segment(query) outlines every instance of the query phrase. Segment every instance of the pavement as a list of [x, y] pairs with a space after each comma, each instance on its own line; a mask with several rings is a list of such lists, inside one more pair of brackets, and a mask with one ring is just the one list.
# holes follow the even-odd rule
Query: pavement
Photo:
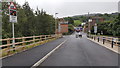
[[49, 42], [43, 45], [38, 46], [34, 48], [28, 50], [24, 52], [17, 54], [13, 56], [9, 57], [3, 59], [3, 66], [28, 66], [23, 68], [29, 68], [42, 58], [56, 47], [60, 44], [67, 39], [67, 41], [53, 53], [40, 65], [38, 66], [118, 66], [118, 54], [102, 46], [87, 39], [86, 34], [83, 33], [83, 37], [81, 38], [76, 38], [75, 34], [73, 34], [69, 36], [64, 36], [64, 37], [51, 42]]
[[102, 40], [98, 42], [99, 41], [88, 38], [90, 40], [98, 44], [111, 50], [119, 54], [120, 54], [120, 47], [118, 45], [114, 45], [112, 49], [112, 47], [110, 41], [109, 43], [107, 42], [106, 41], [104, 45]]

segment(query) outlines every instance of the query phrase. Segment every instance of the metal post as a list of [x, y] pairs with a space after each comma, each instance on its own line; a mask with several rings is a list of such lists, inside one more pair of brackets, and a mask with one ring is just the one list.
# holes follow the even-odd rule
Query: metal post
[[112, 42], [111, 46], [113, 49], [114, 42], [112, 37]]
[[56, 12], [55, 15], [55, 36], [56, 34], [56, 22], [57, 24], [56, 17]]
[[105, 38], [103, 36], [103, 44], [105, 44]]
[[57, 25], [57, 16], [56, 15], [59, 13], [55, 13], [55, 35], [56, 35]]
[[98, 43], [99, 41], [99, 36], [98, 38]]
[[60, 35], [61, 30], [60, 23], [58, 23], [58, 32]]
[[11, 47], [15, 48], [15, 39], [14, 28], [14, 23], [12, 23], [12, 27], [13, 37], [13, 46]]
[[95, 41], [95, 37], [94, 35], [94, 39]]

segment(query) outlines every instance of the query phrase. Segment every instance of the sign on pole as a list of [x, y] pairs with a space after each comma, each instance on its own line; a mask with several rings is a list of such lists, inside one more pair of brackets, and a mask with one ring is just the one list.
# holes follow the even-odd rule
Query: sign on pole
[[17, 23], [17, 16], [16, 7], [12, 1], [9, 7], [9, 12], [10, 18], [10, 22], [15, 23]]
[[96, 35], [97, 31], [97, 25], [95, 25], [94, 28], [94, 32]]
[[13, 38], [13, 48], [15, 48], [15, 41], [14, 37], [15, 39], [14, 28], [14, 23], [17, 23], [17, 16], [16, 7], [14, 3], [12, 2], [11, 1], [9, 8], [9, 13], [10, 17], [9, 15], [10, 19], [10, 22], [12, 22], [12, 26]]

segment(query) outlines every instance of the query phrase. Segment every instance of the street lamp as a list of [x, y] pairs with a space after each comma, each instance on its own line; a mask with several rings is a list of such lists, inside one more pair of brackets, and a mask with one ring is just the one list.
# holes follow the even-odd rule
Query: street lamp
[[89, 35], [91, 32], [91, 25], [92, 19], [90, 19], [88, 20], [89, 24]]
[[55, 33], [56, 35], [57, 25], [57, 14], [59, 13], [55, 13]]

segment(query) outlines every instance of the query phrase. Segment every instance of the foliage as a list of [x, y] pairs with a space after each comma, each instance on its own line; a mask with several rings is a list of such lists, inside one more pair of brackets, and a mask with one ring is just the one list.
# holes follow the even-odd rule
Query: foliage
[[[104, 19], [104, 22], [99, 22], [97, 23], [98, 29], [98, 33], [104, 32], [102, 33], [105, 35], [118, 36], [120, 36], [120, 14], [118, 15], [117, 11], [116, 13], [106, 14], [108, 13], [102, 14], [92, 14], [88, 15], [91, 16], [89, 18], [98, 17], [100, 17]], [[87, 22], [88, 21], [88, 17], [87, 15], [77, 15], [79, 16], [75, 16], [71, 17], [74, 19], [72, 20], [76, 20], [73, 22], [78, 21], [80, 20], [82, 22]], [[91, 30], [91, 33], [94, 34], [94, 25]]]
[[74, 30], [74, 28], [72, 24], [69, 24], [68, 26], [68, 30], [69, 32], [67, 33], [72, 33]]
[[76, 27], [82, 24], [83, 23], [79, 20], [74, 20], [74, 26], [76, 26]]
[[112, 32], [114, 36], [120, 36], [120, 12], [118, 16], [115, 20], [115, 23], [112, 23]]
[[[46, 14], [46, 13], [43, 9], [41, 10], [40, 11], [37, 7], [37, 11], [36, 9], [35, 14], [34, 12], [30, 7], [28, 2], [25, 2], [23, 6], [20, 6], [18, 3], [17, 6], [18, 4], [17, 9], [18, 22], [16, 23], [15, 24], [15, 37], [30, 36], [44, 34], [53, 34], [55, 29], [54, 28], [55, 18], [54, 20], [53, 16]], [[4, 2], [2, 5], [2, 9], [3, 11], [2, 16], [3, 14], [2, 22], [3, 20], [2, 27], [2, 37], [5, 38], [11, 38], [12, 36], [12, 23], [9, 22], [8, 4]]]
[[[118, 36], [120, 36], [120, 15], [119, 13], [118, 17], [117, 17], [114, 19], [108, 21], [107, 19], [106, 21], [97, 23], [98, 29], [98, 33], [102, 33], [100, 32], [102, 31], [104, 35]], [[92, 34], [94, 33], [94, 28], [93, 26], [91, 30]]]
[[67, 22], [68, 21], [69, 24], [74, 24], [74, 21], [72, 17], [66, 17], [64, 18]]
[[[101, 23], [102, 22], [97, 23], [97, 32], [99, 33], [103, 32], [104, 35], [112, 35], [112, 33], [110, 25], [112, 22], [108, 21], [103, 22]], [[94, 31], [94, 27], [93, 25], [91, 32], [93, 35]]]

